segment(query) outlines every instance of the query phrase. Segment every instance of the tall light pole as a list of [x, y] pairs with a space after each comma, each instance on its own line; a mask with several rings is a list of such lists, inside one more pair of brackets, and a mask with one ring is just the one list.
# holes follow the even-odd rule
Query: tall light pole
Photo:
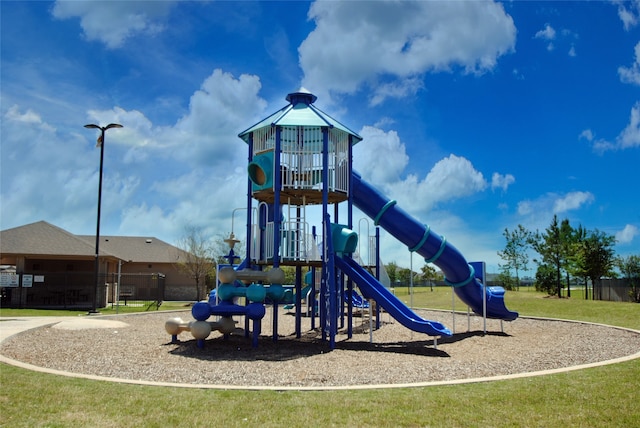
[[113, 128], [122, 128], [122, 125], [115, 123], [111, 123], [104, 127], [93, 124], [88, 124], [84, 126], [85, 128], [100, 129], [101, 134], [97, 141], [100, 148], [99, 180], [97, 215], [97, 221], [95, 247], [94, 283], [95, 287], [92, 309], [89, 313], [92, 314], [98, 313], [97, 307], [99, 286], [99, 250], [100, 228], [101, 203], [104, 150], [105, 141], [104, 140], [106, 130]]

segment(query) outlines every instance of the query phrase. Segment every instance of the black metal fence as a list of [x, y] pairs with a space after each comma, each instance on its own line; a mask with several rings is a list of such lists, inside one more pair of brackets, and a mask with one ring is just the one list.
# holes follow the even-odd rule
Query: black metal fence
[[95, 292], [94, 274], [90, 272], [39, 272], [33, 275], [34, 280], [31, 287], [11, 288], [11, 307], [36, 308], [46, 308], [69, 309], [73, 308], [86, 309], [91, 308], [94, 300]]
[[157, 309], [164, 299], [165, 277], [162, 273], [143, 274], [100, 274], [98, 282], [97, 291], [93, 272], [57, 272], [43, 273], [39, 272], [35, 274], [30, 274], [33, 278], [32, 287], [6, 287], [2, 289], [2, 306], [18, 308], [77, 309], [92, 309], [95, 301], [97, 309], [116, 304], [143, 306], [147, 309]]
[[152, 309], [157, 309], [162, 303], [164, 299], [165, 283], [165, 277], [162, 273], [146, 274], [120, 274], [120, 280], [118, 284], [118, 274], [113, 274], [107, 284], [107, 299], [112, 308], [114, 305], [125, 306], [144, 306], [147, 310]]

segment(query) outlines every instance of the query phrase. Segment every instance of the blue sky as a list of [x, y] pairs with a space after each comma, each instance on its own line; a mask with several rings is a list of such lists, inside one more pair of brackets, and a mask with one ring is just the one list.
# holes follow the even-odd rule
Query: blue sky
[[[125, 128], [106, 132], [101, 234], [153, 236], [175, 244], [188, 224], [201, 227], [212, 237], [230, 233], [232, 211], [245, 205], [247, 148], [237, 134], [287, 104], [285, 95], [304, 87], [319, 97], [315, 104], [365, 138], [354, 150], [354, 167], [385, 194], [457, 247], [470, 260], [485, 260], [493, 273], [501, 262], [496, 252], [504, 248], [503, 230], [521, 224], [531, 230], [547, 228], [554, 216], [617, 236], [616, 253], [623, 255], [640, 253], [640, 213], [638, 169], [640, 162], [640, 2], [265, 2], [77, 1], [67, 2], [1, 2], [1, 117], [0, 228], [5, 229], [44, 220], [77, 234], [95, 234], [99, 156], [96, 131], [82, 128], [85, 123], [121, 123]], [[383, 233], [382, 258], [408, 267], [409, 254], [406, 248]], [[236, 214], [235, 224], [244, 224], [242, 214]], [[415, 257], [414, 270], [423, 264]]]

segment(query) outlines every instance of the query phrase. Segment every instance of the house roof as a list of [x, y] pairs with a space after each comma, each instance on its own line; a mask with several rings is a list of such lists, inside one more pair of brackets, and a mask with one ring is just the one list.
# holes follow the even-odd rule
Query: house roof
[[[11, 254], [53, 256], [95, 256], [95, 245], [83, 239], [45, 221], [38, 222], [29, 224], [10, 229], [4, 230], [0, 232], [0, 252], [4, 255]], [[101, 255], [111, 255], [101, 251]]]
[[[100, 236], [100, 244], [101, 254], [103, 248], [107, 253], [112, 254], [122, 260], [127, 261], [155, 263], [174, 263], [178, 262], [183, 250], [154, 237], [103, 236]], [[91, 240], [95, 240], [95, 236], [80, 236], [80, 238]]]
[[[0, 231], [0, 254], [5, 255], [12, 255], [62, 257], [95, 257], [95, 235], [75, 235], [45, 221], [37, 222], [14, 228]], [[183, 251], [176, 247], [154, 237], [100, 236], [100, 255], [112, 257], [127, 261], [157, 263], [175, 263]]]

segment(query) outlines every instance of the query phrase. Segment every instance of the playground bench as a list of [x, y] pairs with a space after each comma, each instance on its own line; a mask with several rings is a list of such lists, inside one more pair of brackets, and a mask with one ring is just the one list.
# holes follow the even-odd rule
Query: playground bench
[[124, 287], [119, 290], [119, 300], [124, 300], [125, 302], [125, 307], [127, 304], [128, 300], [132, 298], [133, 296], [133, 288]]

